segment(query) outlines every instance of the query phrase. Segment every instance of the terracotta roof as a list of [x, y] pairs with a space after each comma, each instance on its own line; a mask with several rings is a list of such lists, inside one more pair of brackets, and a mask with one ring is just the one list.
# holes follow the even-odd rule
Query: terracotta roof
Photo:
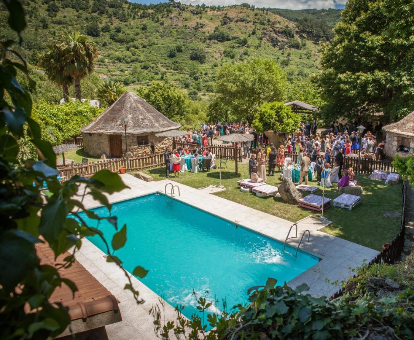
[[390, 132], [398, 134], [403, 135], [414, 137], [414, 112], [412, 112], [398, 122], [387, 125], [383, 127], [383, 131]]
[[178, 129], [181, 125], [170, 120], [139, 96], [131, 91], [127, 91], [113, 104], [92, 122], [80, 130], [85, 133], [123, 134], [124, 130], [123, 120], [127, 119], [128, 123], [127, 128], [127, 132], [131, 134], [140, 134], [157, 133], [171, 130]]
[[318, 109], [318, 108], [312, 105], [296, 100], [291, 102], [285, 103], [286, 106], [296, 106], [301, 108], [305, 110], [313, 111], [317, 111]]
[[[111, 320], [109, 317], [107, 324], [120, 321], [121, 319], [117, 299], [93, 276], [76, 260], [71, 267], [67, 268], [59, 269], [61, 277], [69, 279], [74, 282], [78, 289], [74, 295], [68, 286], [64, 285], [55, 289], [50, 298], [50, 303], [59, 302], [69, 308], [69, 313], [72, 321], [79, 319], [84, 319], [100, 314], [109, 312], [118, 314], [116, 318]], [[53, 252], [46, 242], [42, 244], [38, 243], [36, 247], [37, 254], [40, 260], [41, 264], [56, 266], [63, 263], [63, 259], [70, 255], [69, 251], [59, 256], [55, 261]]]

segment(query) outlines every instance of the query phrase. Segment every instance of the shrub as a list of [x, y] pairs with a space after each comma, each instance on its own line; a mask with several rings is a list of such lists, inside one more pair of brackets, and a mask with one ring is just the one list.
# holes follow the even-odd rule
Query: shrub
[[194, 60], [200, 62], [200, 63], [204, 63], [206, 62], [206, 58], [207, 56], [205, 51], [201, 48], [197, 48], [191, 52], [190, 56], [190, 60]]

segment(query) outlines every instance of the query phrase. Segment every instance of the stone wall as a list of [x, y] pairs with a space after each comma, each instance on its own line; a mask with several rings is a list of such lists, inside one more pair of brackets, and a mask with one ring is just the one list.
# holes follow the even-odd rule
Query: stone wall
[[104, 153], [107, 157], [110, 153], [109, 144], [109, 136], [104, 134], [94, 134], [84, 133], [83, 136], [83, 143], [84, 151], [91, 156], [98, 157], [98, 158], [102, 156]]
[[[83, 140], [84, 148], [85, 152], [92, 156], [100, 158], [104, 154], [108, 159], [110, 155], [109, 135], [105, 134], [92, 134], [85, 133], [83, 136]], [[134, 157], [150, 155], [151, 151], [150, 144], [137, 146], [137, 135], [131, 135], [127, 134], [128, 150], [129, 156]], [[156, 137], [155, 134], [149, 134], [149, 143], [154, 142], [155, 146], [155, 153], [165, 152], [165, 149], [168, 147], [172, 148], [172, 138], [164, 138]], [[124, 154], [126, 151], [125, 134], [122, 135], [122, 147]]]
[[413, 156], [414, 141], [414, 137], [411, 137], [410, 142], [410, 151], [409, 153], [397, 152], [397, 149], [400, 143], [399, 142], [399, 135], [397, 135], [393, 133], [387, 132], [386, 134], [385, 153], [387, 157], [393, 158], [397, 154], [403, 157], [412, 156]]

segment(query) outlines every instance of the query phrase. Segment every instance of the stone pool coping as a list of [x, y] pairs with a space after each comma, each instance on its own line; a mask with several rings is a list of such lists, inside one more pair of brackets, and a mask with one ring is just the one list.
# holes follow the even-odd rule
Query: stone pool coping
[[[365, 261], [369, 262], [377, 255], [378, 251], [365, 247], [319, 231], [325, 225], [315, 218], [307, 218], [298, 222], [298, 238], [292, 238], [287, 241], [289, 245], [296, 247], [304, 230], [310, 230], [311, 237], [309, 242], [302, 242], [300, 249], [321, 258], [321, 261], [289, 282], [289, 286], [294, 287], [306, 282], [310, 287], [309, 293], [314, 296], [330, 296], [340, 288], [333, 283], [345, 281], [354, 274], [352, 269], [361, 266]], [[160, 305], [160, 297], [146, 286], [134, 277], [131, 277], [135, 288], [140, 292], [140, 297], [146, 301], [142, 305], [136, 305], [131, 293], [123, 289], [127, 281], [124, 273], [113, 264], [106, 263], [105, 254], [88, 240], [84, 239], [80, 250], [76, 255], [77, 260], [109, 290], [120, 302], [120, 308], [123, 321], [106, 327], [109, 339], [157, 339], [153, 329], [153, 319], [148, 313], [155, 303]], [[181, 193], [176, 199], [279, 241], [284, 242], [292, 222], [274, 216], [190, 187], [170, 180], [165, 180], [154, 182], [144, 182], [130, 175], [121, 175], [123, 180], [130, 188], [118, 193], [108, 196], [110, 203], [114, 203], [150, 194], [159, 191], [164, 192], [165, 185], [170, 182], [179, 186]], [[164, 312], [167, 320], [173, 320], [176, 314], [174, 308], [165, 302]], [[92, 200], [91, 196], [85, 196], [84, 203], [88, 209], [100, 206], [97, 202]]]

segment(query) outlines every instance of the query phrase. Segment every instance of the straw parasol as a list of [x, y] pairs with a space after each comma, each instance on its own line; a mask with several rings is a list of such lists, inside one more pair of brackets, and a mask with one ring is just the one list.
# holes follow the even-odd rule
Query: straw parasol
[[78, 149], [79, 147], [78, 145], [74, 144], [62, 144], [53, 147], [53, 152], [54, 150], [55, 154], [62, 154], [63, 164], [64, 166], [65, 164], [65, 159], [64, 152], [67, 152], [74, 149]]
[[235, 155], [235, 172], [237, 175], [238, 171], [237, 152], [237, 143], [250, 142], [254, 140], [254, 135], [252, 134], [244, 134], [234, 133], [236, 134], [232, 134], [219, 137], [218, 140], [226, 142], [236, 143], [234, 155]]

